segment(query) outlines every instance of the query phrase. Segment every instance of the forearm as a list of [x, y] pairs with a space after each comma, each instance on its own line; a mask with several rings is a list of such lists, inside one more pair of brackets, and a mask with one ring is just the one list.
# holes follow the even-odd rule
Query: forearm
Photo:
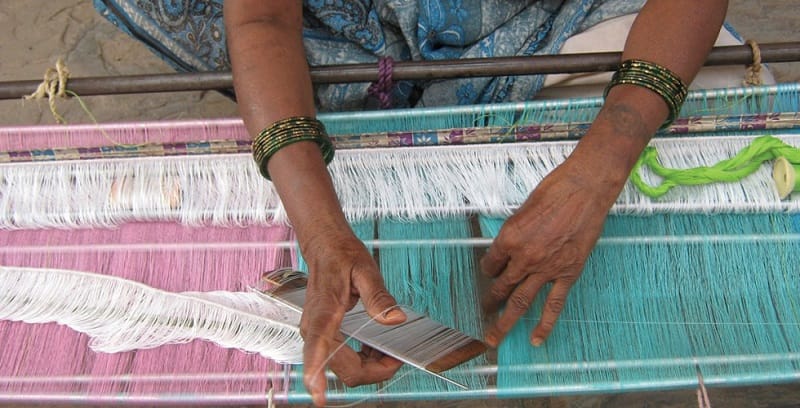
[[[302, 13], [301, 2], [295, 1], [230, 0], [225, 2], [225, 20], [228, 37], [228, 46], [233, 69], [234, 85], [241, 115], [250, 135], [255, 136], [264, 128], [281, 119], [294, 116], [315, 116], [313, 92], [302, 41]], [[272, 156], [268, 164], [268, 170], [301, 242], [306, 242], [312, 237], [324, 232], [347, 231], [347, 226], [319, 148], [314, 142], [298, 142], [285, 147]]]
[[[660, 65], [672, 71], [686, 84], [690, 84], [702, 66], [716, 39], [721, 28], [727, 7], [727, 0], [694, 1], [690, 0], [650, 0], [642, 9], [629, 34], [623, 54], [622, 59], [641, 59]], [[576, 149], [575, 154], [590, 160], [601, 160], [608, 170], [609, 182], [621, 187], [641, 152], [670, 113], [662, 97], [651, 91], [635, 85], [617, 85], [609, 91], [603, 108], [587, 134]]]

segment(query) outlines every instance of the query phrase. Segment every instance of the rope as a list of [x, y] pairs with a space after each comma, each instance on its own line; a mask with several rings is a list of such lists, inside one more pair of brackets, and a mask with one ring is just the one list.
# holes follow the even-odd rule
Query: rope
[[379, 70], [378, 80], [370, 85], [368, 89], [368, 94], [379, 98], [381, 109], [388, 109], [392, 107], [392, 89], [394, 84], [392, 79], [393, 73], [393, 66], [394, 60], [390, 57], [381, 57], [378, 61], [378, 72]]
[[49, 68], [45, 71], [43, 82], [38, 86], [36, 91], [30, 95], [26, 96], [24, 100], [48, 98], [50, 110], [58, 124], [65, 124], [66, 122], [63, 116], [59, 114], [56, 108], [56, 97], [67, 98], [67, 83], [70, 73], [63, 60], [59, 58], [56, 63], [55, 69]]
[[[701, 185], [719, 182], [734, 182], [740, 180], [756, 171], [763, 163], [784, 156], [790, 163], [800, 163], [800, 149], [792, 146], [773, 136], [762, 136], [753, 140], [750, 145], [741, 150], [737, 155], [730, 159], [724, 160], [711, 167], [699, 167], [688, 169], [673, 169], [662, 166], [657, 157], [657, 150], [653, 147], [646, 147], [633, 169], [630, 178], [632, 183], [644, 194], [652, 198], [661, 197], [674, 187], [680, 185]], [[653, 173], [663, 178], [662, 182], [658, 185], [652, 186], [643, 181], [640, 172], [641, 167], [649, 167]]]
[[745, 44], [749, 45], [751, 47], [753, 54], [753, 60], [752, 64], [748, 65], [746, 69], [745, 78], [743, 82], [744, 87], [745, 86], [763, 85], [763, 80], [761, 76], [761, 69], [762, 69], [760, 48], [755, 40], [746, 40]]

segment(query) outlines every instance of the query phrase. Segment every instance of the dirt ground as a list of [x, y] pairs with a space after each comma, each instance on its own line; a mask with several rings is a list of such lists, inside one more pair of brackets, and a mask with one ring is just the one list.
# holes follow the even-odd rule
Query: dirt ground
[[[74, 77], [121, 75], [173, 72], [171, 68], [150, 53], [147, 49], [118, 30], [98, 15], [87, 0], [2, 0], [0, 7], [0, 81], [39, 79], [47, 68], [52, 67], [59, 57], [64, 58]], [[99, 122], [135, 121], [227, 117], [237, 117], [236, 105], [229, 99], [215, 92], [183, 92], [185, 93], [91, 97], [84, 100]], [[671, 407], [697, 406], [695, 391], [662, 392], [576, 397], [542, 398], [519, 401], [440, 402], [387, 404], [381, 406], [416, 407], [498, 407], [502, 406], [545, 407]], [[731, 0], [728, 20], [741, 35], [761, 42], [800, 41], [800, 10], [795, 0], [765, 0], [757, 1]], [[800, 383], [795, 384], [742, 388], [716, 388], [710, 390], [712, 404], [717, 407], [800, 407]], [[0, 126], [49, 124], [55, 122], [44, 102], [13, 100], [0, 102]], [[779, 82], [800, 81], [800, 62], [773, 64], [771, 68]], [[58, 102], [58, 109], [70, 123], [83, 123], [91, 121], [74, 100]]]

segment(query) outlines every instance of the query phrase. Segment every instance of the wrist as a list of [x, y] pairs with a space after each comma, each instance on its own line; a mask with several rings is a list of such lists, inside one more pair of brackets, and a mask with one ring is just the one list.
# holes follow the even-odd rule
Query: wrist
[[585, 136], [580, 141], [570, 158], [587, 168], [581, 170], [595, 182], [600, 182], [614, 188], [615, 191], [622, 188], [636, 162], [654, 134], [667, 116], [667, 108], [660, 96], [645, 88], [628, 85], [619, 85], [610, 90], [603, 108]]
[[283, 206], [299, 240], [303, 242], [320, 234], [328, 234], [343, 230], [349, 230], [349, 225], [346, 220], [334, 188], [332, 180], [318, 145], [308, 140], [289, 145], [277, 152], [269, 162], [269, 169], [273, 183], [281, 199]]

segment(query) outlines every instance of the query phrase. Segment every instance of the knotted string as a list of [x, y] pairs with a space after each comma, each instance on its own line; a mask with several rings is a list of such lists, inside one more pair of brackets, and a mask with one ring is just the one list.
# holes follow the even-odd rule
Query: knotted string
[[[773, 136], [762, 136], [755, 139], [732, 158], [721, 161], [715, 165], [710, 167], [705, 166], [687, 169], [673, 169], [664, 167], [658, 160], [656, 147], [646, 147], [633, 169], [630, 178], [631, 182], [644, 194], [652, 198], [661, 197], [674, 187], [680, 185], [701, 185], [719, 182], [734, 182], [740, 180], [756, 171], [763, 163], [784, 156], [790, 163], [800, 163], [800, 149], [792, 146]], [[653, 173], [663, 178], [660, 184], [653, 186], [646, 183], [641, 177], [640, 170], [644, 166], [649, 167]]]
[[62, 124], [66, 123], [65, 119], [56, 111], [56, 97], [67, 97], [67, 83], [70, 73], [63, 60], [59, 58], [56, 63], [55, 69], [49, 67], [44, 75], [43, 82], [39, 85], [34, 93], [25, 97], [26, 100], [47, 98], [51, 112], [57, 123]]
[[390, 57], [381, 57], [378, 61], [378, 80], [370, 85], [368, 89], [368, 94], [379, 98], [381, 109], [388, 109], [392, 107], [392, 89], [394, 84], [392, 79], [393, 71], [393, 66], [394, 60]]
[[753, 54], [753, 60], [752, 64], [748, 65], [746, 71], [745, 78], [743, 82], [744, 87], [745, 86], [763, 85], [763, 81], [761, 77], [761, 68], [762, 70], [760, 49], [757, 43], [753, 40], [746, 40], [745, 44], [749, 45], [751, 47]]

